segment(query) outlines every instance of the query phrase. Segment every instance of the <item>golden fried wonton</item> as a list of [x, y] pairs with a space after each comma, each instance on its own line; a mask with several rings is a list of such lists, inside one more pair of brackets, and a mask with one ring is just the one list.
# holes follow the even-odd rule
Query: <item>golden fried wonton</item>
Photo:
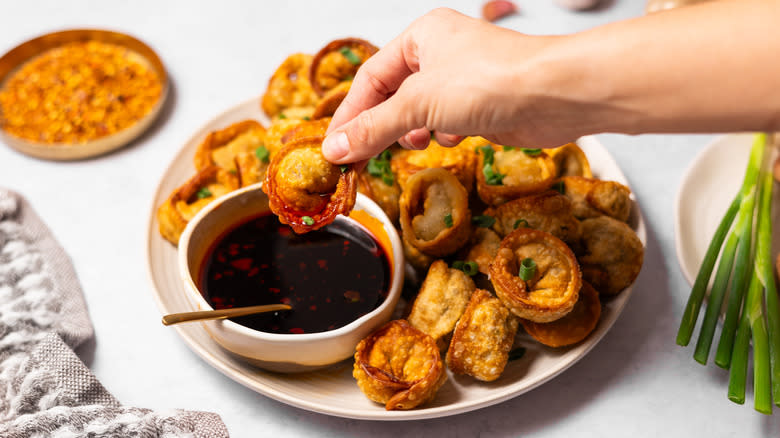
[[576, 143], [570, 143], [547, 151], [553, 159], [555, 163], [558, 177], [567, 176], [579, 176], [591, 178], [592, 174], [588, 159], [585, 154]]
[[601, 314], [601, 305], [598, 292], [587, 282], [583, 281], [578, 300], [571, 312], [559, 319], [548, 323], [539, 323], [522, 319], [521, 323], [529, 335], [542, 344], [552, 347], [561, 347], [575, 344], [583, 340], [595, 329]]
[[352, 81], [359, 67], [379, 49], [369, 42], [358, 38], [346, 38], [330, 42], [315, 55], [312, 61], [309, 74], [309, 80], [315, 92], [321, 97], [344, 81]]
[[410, 177], [401, 195], [400, 204], [400, 220], [403, 237], [421, 252], [434, 257], [441, 257], [453, 253], [468, 240], [471, 230], [471, 215], [468, 205], [468, 194], [455, 176], [441, 168], [421, 170]]
[[[527, 228], [518, 228], [503, 239], [496, 257], [490, 268], [491, 281], [499, 298], [514, 314], [522, 318], [538, 322], [548, 322], [561, 318], [572, 310], [578, 298], [578, 293], [581, 286], [581, 272], [576, 259], [570, 248], [563, 241], [548, 233]], [[536, 265], [527, 281], [523, 279], [520, 274], [523, 269], [520, 264]], [[529, 258], [533, 263], [524, 263]]]
[[265, 113], [272, 117], [291, 107], [299, 107], [314, 106], [318, 99], [309, 80], [310, 67], [313, 59], [311, 55], [300, 53], [296, 53], [285, 59], [272, 76], [269, 81], [266, 91], [261, 100], [261, 106]]
[[622, 184], [612, 181], [604, 181], [592, 178], [576, 177], [564, 177], [560, 179], [564, 185], [564, 194], [572, 200], [574, 216], [581, 220], [606, 215], [626, 223], [630, 214], [632, 202], [630, 198], [630, 189]]
[[272, 212], [278, 216], [280, 221], [290, 225], [296, 233], [303, 233], [320, 228], [331, 223], [338, 214], [348, 214], [354, 206], [357, 190], [357, 172], [350, 166], [338, 166], [327, 161], [320, 150], [323, 137], [305, 137], [287, 143], [271, 160], [262, 189], [269, 196], [269, 206]]
[[413, 150], [401, 149], [394, 153], [391, 160], [392, 170], [402, 190], [411, 175], [424, 169], [433, 168], [443, 168], [454, 175], [468, 192], [472, 191], [474, 184], [474, 171], [476, 164], [476, 155], [472, 146], [473, 138], [466, 138], [456, 147], [442, 147], [433, 138], [425, 150]]
[[355, 349], [353, 375], [363, 393], [370, 399], [376, 402], [385, 404], [386, 410], [409, 410], [432, 399], [446, 379], [446, 375], [438, 347], [432, 337], [413, 327], [404, 320], [395, 320], [388, 323], [361, 341]]
[[487, 144], [478, 148], [480, 152], [477, 163], [476, 174], [477, 192], [481, 200], [489, 205], [499, 205], [510, 200], [542, 191], [550, 187], [556, 175], [555, 164], [551, 157], [542, 149], [531, 149], [508, 147]]
[[583, 253], [579, 255], [578, 259], [582, 267], [583, 278], [594, 286], [600, 293], [610, 295], [619, 293], [633, 283], [640, 271], [643, 263], [644, 247], [634, 231], [627, 224], [607, 216], [583, 220], [581, 224], [582, 234], [582, 249]]
[[446, 262], [437, 259], [430, 267], [426, 277], [415, 300], [410, 314], [407, 319], [411, 325], [433, 337], [437, 341], [451, 332], [464, 311], [475, 288], [474, 281], [462, 271], [448, 267]]
[[161, 235], [176, 246], [180, 236], [189, 221], [206, 205], [216, 198], [240, 187], [237, 175], [216, 166], [210, 166], [201, 170], [183, 185], [172, 192], [168, 199], [157, 209], [157, 216]]
[[496, 220], [493, 226], [494, 230], [504, 237], [517, 228], [524, 227], [542, 230], [551, 234], [570, 245], [577, 243], [580, 237], [580, 227], [579, 222], [572, 213], [572, 205], [570, 200], [556, 191], [550, 190], [516, 199], [505, 203], [499, 206], [487, 209], [483, 214], [494, 217]]
[[466, 374], [482, 381], [493, 381], [501, 376], [508, 360], [508, 354], [512, 346], [518, 326], [518, 320], [500, 301], [487, 291], [477, 288], [472, 295], [465, 311], [456, 325], [446, 357], [446, 362], [451, 371], [457, 374]]

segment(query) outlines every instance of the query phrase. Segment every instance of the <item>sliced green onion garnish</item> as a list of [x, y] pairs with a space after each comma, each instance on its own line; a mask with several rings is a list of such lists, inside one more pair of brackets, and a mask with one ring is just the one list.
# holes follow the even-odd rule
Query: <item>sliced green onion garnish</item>
[[504, 144], [503, 149], [505, 151], [510, 151], [514, 150], [514, 147], [510, 146], [505, 146]]
[[447, 213], [443, 218], [445, 226], [449, 228], [453, 226], [453, 218], [451, 213]]
[[565, 185], [563, 181], [557, 181], [552, 184], [550, 188], [560, 193], [561, 194], [565, 194]]
[[374, 177], [381, 178], [386, 185], [391, 186], [393, 185], [394, 177], [392, 170], [390, 161], [391, 157], [391, 154], [389, 150], [385, 150], [376, 157], [372, 158], [368, 161], [366, 169], [369, 174]]
[[280, 113], [278, 116], [279, 119], [286, 119], [287, 117], [284, 113]]
[[346, 172], [350, 168], [346, 165], [343, 165], [339, 166], [339, 167], [342, 174]]
[[314, 220], [312, 217], [308, 216], [304, 216], [303, 215], [302, 220], [305, 225], [311, 226], [314, 225]]
[[494, 156], [495, 152], [491, 145], [484, 145], [486, 146], [478, 147], [477, 149], [482, 152], [484, 156], [483, 161], [486, 164], [490, 164], [491, 166], [494, 162]]
[[483, 172], [485, 180], [488, 185], [502, 185], [503, 179], [505, 175], [503, 175], [493, 170], [492, 164], [485, 163], [483, 167]]
[[212, 196], [212, 193], [208, 188], [204, 187], [197, 191], [196, 195], [198, 199], [203, 199]]
[[487, 215], [472, 216], [472, 223], [479, 227], [486, 228], [490, 228], [495, 224], [496, 220], [494, 217]]
[[302, 119], [306, 121], [310, 121], [311, 120], [309, 116], [304, 116]]
[[342, 47], [339, 51], [351, 64], [356, 66], [361, 64], [363, 62], [362, 61], [359, 56], [356, 55], [350, 48], [346, 47]]
[[542, 150], [543, 149], [537, 148], [521, 148], [521, 151], [525, 153], [526, 155], [531, 156], [537, 156], [541, 154]]
[[519, 219], [517, 220], [516, 220], [513, 226], [513, 229], [516, 229], [520, 227], [521, 226], [525, 228], [529, 228], [529, 223], [524, 219]]
[[454, 261], [451, 268], [457, 269], [463, 271], [466, 275], [473, 276], [479, 272], [477, 263], [473, 261]]
[[268, 164], [269, 160], [270, 153], [268, 150], [265, 146], [262, 145], [255, 149], [255, 156], [263, 162]]
[[525, 281], [528, 281], [533, 278], [536, 273], [536, 264], [533, 259], [529, 258], [525, 258], [520, 265], [518, 274], [521, 279]]

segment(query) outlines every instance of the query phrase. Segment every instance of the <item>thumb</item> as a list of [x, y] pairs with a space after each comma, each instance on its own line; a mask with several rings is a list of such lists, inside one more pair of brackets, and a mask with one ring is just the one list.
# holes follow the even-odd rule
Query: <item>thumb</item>
[[322, 145], [322, 152], [326, 159], [337, 164], [343, 164], [355, 162], [373, 157], [388, 147], [411, 130], [423, 127], [426, 119], [427, 107], [416, 90], [425, 90], [419, 86], [418, 74], [414, 74], [406, 79], [396, 93], [385, 101], [360, 113], [353, 119], [342, 125], [326, 136]]

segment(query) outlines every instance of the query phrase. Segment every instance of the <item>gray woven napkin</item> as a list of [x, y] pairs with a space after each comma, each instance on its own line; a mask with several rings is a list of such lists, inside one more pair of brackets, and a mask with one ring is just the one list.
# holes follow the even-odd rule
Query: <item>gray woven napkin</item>
[[72, 350], [94, 336], [84, 299], [74, 271], [67, 256], [25, 200], [11, 192], [0, 189], [0, 437], [188, 437], [205, 438], [228, 437], [228, 431], [217, 414], [176, 410], [161, 412], [123, 406], [107, 391]]

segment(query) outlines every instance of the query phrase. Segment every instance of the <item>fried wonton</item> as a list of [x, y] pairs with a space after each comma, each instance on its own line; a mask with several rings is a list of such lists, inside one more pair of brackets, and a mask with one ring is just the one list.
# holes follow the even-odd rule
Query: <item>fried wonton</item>
[[316, 94], [321, 97], [344, 81], [352, 81], [359, 67], [379, 49], [369, 42], [358, 38], [347, 38], [330, 42], [315, 55], [312, 61], [309, 74], [309, 80]]
[[563, 182], [564, 194], [572, 200], [574, 216], [581, 220], [606, 215], [626, 223], [630, 214], [632, 202], [630, 198], [630, 189], [622, 184], [612, 181], [604, 181], [592, 178], [576, 177], [564, 177], [559, 180]]
[[421, 252], [404, 238], [401, 238], [404, 251], [404, 257], [406, 262], [407, 262], [415, 268], [422, 270], [427, 270], [436, 259], [433, 257], [425, 254]]
[[318, 229], [331, 223], [338, 214], [348, 214], [354, 206], [357, 190], [357, 172], [350, 166], [338, 166], [327, 161], [322, 154], [321, 147], [323, 137], [305, 137], [287, 143], [271, 160], [262, 189], [268, 196], [270, 210], [278, 216], [282, 223], [289, 224], [296, 233], [303, 233]]
[[377, 203], [393, 223], [397, 223], [399, 218], [399, 202], [401, 194], [400, 186], [392, 179], [385, 179], [380, 176], [373, 176], [366, 167], [359, 174], [359, 180], [358, 191], [367, 196]]
[[425, 150], [413, 150], [401, 149], [393, 154], [391, 162], [392, 170], [403, 190], [410, 176], [424, 169], [433, 168], [442, 168], [453, 174], [470, 193], [474, 185], [474, 171], [476, 164], [476, 155], [472, 146], [473, 139], [468, 138], [455, 147], [442, 147], [433, 138]]
[[446, 362], [450, 370], [457, 374], [466, 374], [482, 381], [493, 381], [501, 376], [508, 360], [508, 354], [512, 346], [518, 326], [518, 320], [500, 301], [487, 291], [477, 288], [472, 295], [464, 313], [456, 325], [446, 357]]
[[346, 80], [326, 92], [319, 101], [314, 109], [311, 118], [314, 119], [319, 119], [325, 117], [331, 117], [339, 106], [346, 96], [351, 86], [352, 82], [351, 80]]
[[213, 200], [240, 187], [237, 175], [216, 166], [210, 166], [201, 170], [183, 185], [172, 192], [168, 199], [157, 209], [157, 216], [161, 235], [176, 246], [180, 236], [189, 221], [204, 207]]
[[468, 205], [468, 194], [455, 176], [441, 168], [421, 170], [410, 177], [401, 195], [400, 204], [400, 220], [403, 237], [421, 252], [434, 257], [442, 257], [454, 252], [467, 241], [471, 232], [471, 215]]
[[592, 174], [588, 159], [585, 154], [576, 143], [568, 143], [568, 144], [548, 150], [549, 155], [553, 158], [556, 168], [556, 176], [560, 177], [565, 176], [579, 176], [591, 178]]
[[607, 216], [583, 220], [581, 224], [582, 236], [582, 253], [578, 258], [581, 265], [583, 278], [594, 286], [600, 293], [610, 295], [619, 293], [633, 283], [640, 271], [643, 263], [644, 247], [636, 234], [627, 224]]
[[386, 410], [409, 410], [432, 399], [438, 390], [446, 380], [446, 375], [438, 347], [432, 337], [415, 328], [404, 320], [395, 320], [388, 323], [361, 341], [355, 349], [353, 375], [363, 393], [370, 399], [376, 402], [385, 404]]
[[510, 200], [542, 191], [550, 187], [556, 175], [555, 164], [551, 157], [542, 149], [531, 149], [507, 147], [488, 144], [477, 148], [480, 152], [478, 158], [476, 172], [477, 193], [482, 201], [489, 205], [499, 205]]
[[589, 283], [583, 281], [578, 300], [571, 312], [559, 319], [548, 323], [539, 323], [522, 319], [521, 323], [529, 335], [544, 345], [552, 347], [560, 347], [573, 345], [583, 340], [595, 329], [601, 314], [601, 306], [599, 294]]
[[470, 241], [470, 248], [464, 260], [476, 262], [480, 273], [489, 275], [489, 267], [496, 255], [500, 246], [501, 238], [495, 231], [487, 228], [478, 227], [473, 231]]
[[[517, 316], [537, 322], [550, 322], [562, 317], [571, 311], [578, 299], [578, 293], [581, 286], [581, 272], [576, 259], [570, 248], [563, 241], [548, 233], [527, 228], [518, 228], [503, 239], [496, 257], [490, 268], [490, 277], [497, 295], [505, 305]], [[526, 281], [520, 276], [521, 264], [535, 265]], [[529, 258], [532, 262], [524, 263]]]
[[272, 76], [269, 81], [266, 91], [261, 100], [261, 106], [265, 113], [272, 117], [291, 107], [299, 107], [314, 106], [319, 98], [312, 88], [309, 78], [310, 67], [313, 59], [311, 55], [300, 53], [296, 53], [285, 59]]
[[194, 157], [195, 170], [201, 170], [211, 166], [217, 166], [227, 171], [237, 173], [242, 187], [261, 181], [266, 169], [269, 158], [268, 151], [259, 151], [258, 148], [264, 148], [265, 128], [255, 120], [245, 120], [233, 124], [221, 130], [211, 132], [197, 148]]
[[516, 199], [505, 203], [499, 206], [487, 209], [483, 214], [494, 217], [496, 220], [492, 228], [502, 236], [506, 236], [514, 230], [521, 227], [537, 229], [547, 232], [562, 240], [571, 246], [579, 240], [580, 236], [579, 222], [572, 213], [572, 205], [570, 200], [556, 191], [550, 190]]
[[437, 341], [452, 332], [458, 320], [464, 311], [475, 288], [474, 281], [462, 271], [448, 267], [447, 263], [441, 260], [436, 260], [431, 266], [415, 300], [410, 314], [407, 319], [411, 325], [433, 337]]

